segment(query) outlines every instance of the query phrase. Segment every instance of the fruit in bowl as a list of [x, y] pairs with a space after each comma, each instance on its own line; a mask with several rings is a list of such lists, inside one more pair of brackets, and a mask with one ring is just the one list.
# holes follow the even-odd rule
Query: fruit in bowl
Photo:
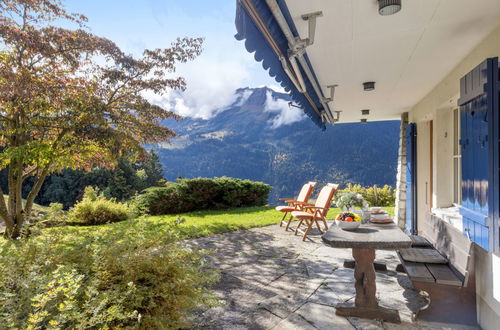
[[362, 219], [360, 215], [352, 212], [340, 212], [335, 219], [335, 221], [338, 227], [345, 230], [354, 230], [358, 228], [360, 226]]

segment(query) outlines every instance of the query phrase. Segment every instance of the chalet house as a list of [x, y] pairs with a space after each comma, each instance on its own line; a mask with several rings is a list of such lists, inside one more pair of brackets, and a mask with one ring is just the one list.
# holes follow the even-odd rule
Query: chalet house
[[[327, 0], [237, 0], [236, 24], [238, 40], [243, 40], [246, 48], [292, 96], [295, 102], [320, 129], [331, 129], [331, 125], [346, 123], [401, 120], [400, 148], [397, 179], [397, 196], [396, 215], [398, 223], [408, 234], [420, 234], [433, 228], [439, 240], [439, 230], [448, 230], [473, 243], [473, 263], [468, 274], [473, 281], [477, 321], [483, 329], [497, 329], [500, 322], [500, 184], [499, 108], [500, 92], [499, 66], [500, 48], [500, 0]], [[384, 157], [384, 151], [380, 149], [380, 157]], [[446, 245], [454, 242], [440, 242]]]

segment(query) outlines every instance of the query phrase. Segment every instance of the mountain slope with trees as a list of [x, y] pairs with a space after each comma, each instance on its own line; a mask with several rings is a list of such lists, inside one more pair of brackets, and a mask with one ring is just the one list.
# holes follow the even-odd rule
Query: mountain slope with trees
[[167, 180], [174, 180], [179, 176], [184, 178], [225, 176], [262, 181], [273, 186], [270, 199], [273, 204], [278, 198], [294, 196], [305, 181], [314, 180], [321, 183], [334, 182], [344, 185], [348, 183], [358, 183], [362, 185], [395, 185], [399, 132], [399, 121], [378, 122], [362, 124], [339, 124], [327, 127], [326, 131], [322, 131], [306, 118], [296, 122], [275, 127], [278, 120], [279, 113], [269, 110], [269, 101], [287, 103], [290, 99], [289, 95], [264, 88], [243, 88], [236, 91], [237, 96], [232, 105], [208, 120], [186, 118], [180, 122], [168, 121], [167, 125], [175, 130], [180, 136], [174, 139], [171, 144], [165, 144], [157, 149]]

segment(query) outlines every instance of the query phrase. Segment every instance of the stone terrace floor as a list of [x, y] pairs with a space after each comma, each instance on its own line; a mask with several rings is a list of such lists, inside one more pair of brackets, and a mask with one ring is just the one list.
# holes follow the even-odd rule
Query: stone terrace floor
[[448, 324], [435, 324], [412, 321], [413, 312], [426, 305], [426, 300], [413, 288], [406, 275], [393, 271], [399, 261], [394, 251], [377, 251], [376, 260], [387, 264], [388, 272], [377, 272], [377, 293], [380, 305], [399, 310], [402, 324], [396, 324], [356, 318], [347, 318], [335, 315], [335, 304], [352, 301], [355, 294], [353, 279], [353, 270], [343, 267], [344, 260], [352, 258], [350, 249], [333, 249], [322, 244], [319, 232], [310, 234], [310, 240], [304, 242], [290, 231], [286, 232], [277, 225], [229, 233], [194, 240], [189, 243], [199, 248], [213, 249], [214, 253], [209, 258], [210, 265], [221, 272], [220, 280], [214, 289], [222, 304], [198, 313], [192, 323], [201, 329], [474, 329], [474, 328]]

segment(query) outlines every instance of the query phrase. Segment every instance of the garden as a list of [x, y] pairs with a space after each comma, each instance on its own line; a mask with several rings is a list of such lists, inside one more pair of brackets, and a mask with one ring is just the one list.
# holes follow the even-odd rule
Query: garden
[[[149, 188], [129, 201], [119, 202], [88, 186], [81, 201], [68, 211], [64, 211], [59, 203], [44, 208], [36, 205], [33, 219], [20, 240], [0, 240], [0, 266], [10, 271], [0, 273], [0, 303], [3, 307], [0, 316], [1, 323], [13, 328], [103, 328], [126, 327], [155, 328], [167, 327], [175, 328], [188, 326], [189, 315], [195, 310], [217, 305], [218, 301], [209, 288], [218, 280], [219, 272], [207, 266], [205, 259], [212, 251], [191, 249], [184, 244], [185, 240], [240, 230], [277, 224], [279, 216], [273, 207], [266, 206], [270, 187], [262, 183], [230, 178], [196, 178], [167, 183], [164, 187]], [[331, 212], [332, 218], [341, 210], [333, 208]]]
[[[169, 142], [177, 134], [162, 123], [181, 118], [167, 107], [151, 103], [144, 95], [161, 95], [173, 90], [182, 91], [186, 88], [185, 79], [174, 75], [177, 64], [193, 60], [202, 53], [203, 38], [179, 38], [165, 49], [145, 49], [139, 57], [126, 53], [112, 41], [91, 33], [84, 15], [67, 12], [60, 1], [0, 0], [0, 229], [3, 233], [0, 243], [0, 323], [4, 328], [35, 329], [189, 328], [190, 315], [197, 310], [220, 304], [210, 288], [221, 274], [207, 264], [207, 257], [214, 251], [192, 248], [187, 240], [278, 223], [280, 217], [273, 208], [266, 206], [271, 187], [263, 183], [230, 178], [214, 178], [180, 179], [175, 182], [164, 182], [156, 157], [146, 146]], [[394, 190], [383, 188], [372, 193], [376, 202], [391, 204], [380, 196], [393, 194]], [[368, 201], [370, 190], [355, 186], [354, 196], [365, 194]]]

